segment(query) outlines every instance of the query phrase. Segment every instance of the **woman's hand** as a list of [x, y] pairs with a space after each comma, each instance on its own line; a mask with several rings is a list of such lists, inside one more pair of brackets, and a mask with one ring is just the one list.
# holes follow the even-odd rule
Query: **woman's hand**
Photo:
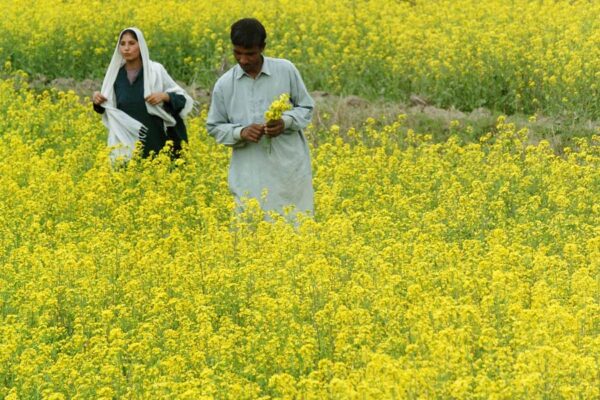
[[99, 105], [107, 101], [107, 98], [103, 96], [100, 92], [96, 91], [95, 91], [92, 96], [92, 98], [93, 104], [98, 105]]
[[145, 98], [146, 102], [147, 102], [152, 105], [157, 105], [161, 103], [162, 102], [169, 102], [170, 98], [168, 94], [164, 92], [157, 92], [151, 94]]

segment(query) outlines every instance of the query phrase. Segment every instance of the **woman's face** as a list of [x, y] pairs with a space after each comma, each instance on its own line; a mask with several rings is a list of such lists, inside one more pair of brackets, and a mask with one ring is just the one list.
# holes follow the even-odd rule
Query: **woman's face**
[[119, 47], [120, 52], [124, 59], [128, 62], [137, 60], [140, 56], [140, 50], [138, 42], [133, 35], [128, 32], [123, 34], [120, 40]]

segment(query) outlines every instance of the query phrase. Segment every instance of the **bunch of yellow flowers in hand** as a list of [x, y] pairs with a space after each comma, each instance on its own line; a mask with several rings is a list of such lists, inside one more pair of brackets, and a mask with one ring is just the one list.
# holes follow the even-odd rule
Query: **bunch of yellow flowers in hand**
[[[284, 112], [292, 109], [292, 105], [290, 101], [290, 97], [288, 93], [283, 93], [275, 100], [271, 104], [268, 109], [265, 113], [265, 120], [267, 125], [270, 123], [281, 119]], [[265, 143], [268, 147], [270, 153], [272, 148], [271, 137], [265, 137]]]

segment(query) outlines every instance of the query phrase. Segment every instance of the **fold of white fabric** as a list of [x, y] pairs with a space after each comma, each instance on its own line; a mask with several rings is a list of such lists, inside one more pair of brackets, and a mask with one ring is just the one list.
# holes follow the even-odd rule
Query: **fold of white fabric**
[[104, 105], [105, 111], [102, 117], [102, 121], [107, 128], [109, 132], [107, 144], [111, 150], [110, 157], [113, 162], [120, 158], [126, 160], [130, 159], [133, 154], [137, 142], [145, 139], [147, 128], [141, 123], [122, 111], [111, 106]]

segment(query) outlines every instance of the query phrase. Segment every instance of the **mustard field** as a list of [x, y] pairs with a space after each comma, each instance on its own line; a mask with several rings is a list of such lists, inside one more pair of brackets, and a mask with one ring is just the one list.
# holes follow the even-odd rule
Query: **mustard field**
[[[0, 399], [511, 399], [600, 399], [600, 131], [591, 124], [600, 119], [600, 1], [407, 0], [205, 1], [177, 0], [122, 2], [111, 0], [0, 0]], [[557, 122], [557, 132], [569, 131], [568, 121], [588, 121], [599, 134], [583, 137], [576, 131], [561, 149], [500, 117], [483, 136], [465, 121], [451, 121], [448, 133], [413, 131], [405, 114], [392, 118], [373, 115], [349, 130], [321, 119], [305, 132], [311, 149], [316, 215], [291, 223], [283, 216], [265, 215], [255, 200], [239, 216], [226, 182], [230, 150], [215, 143], [205, 130], [206, 104], [187, 123], [190, 141], [181, 159], [172, 161], [166, 154], [111, 167], [106, 131], [90, 102], [71, 91], [43, 90], [33, 83], [58, 77], [102, 79], [121, 29], [134, 25], [144, 30], [152, 58], [189, 87], [211, 88], [219, 75], [233, 65], [229, 36], [230, 24], [243, 15], [258, 17], [268, 30], [266, 55], [292, 60], [310, 89], [380, 101], [406, 102], [414, 94], [431, 104], [468, 111], [480, 107], [510, 115], [516, 113]]]
[[411, 93], [423, 96], [440, 107], [454, 106], [463, 110], [484, 107], [508, 113], [520, 112], [600, 119], [600, 17], [600, 2], [585, 0], [532, 1], [528, 0], [371, 0], [242, 1], [144, 0], [132, 2], [109, 0], [36, 0], [26, 3], [15, 0], [0, 0], [0, 64], [10, 61], [15, 68], [49, 77], [102, 78], [115, 46], [118, 33], [125, 27], [135, 25], [144, 30], [152, 58], [164, 64], [174, 78], [206, 88], [211, 88], [217, 77], [233, 63], [229, 41], [229, 26], [240, 17], [255, 16], [264, 23], [268, 32], [267, 55], [288, 58], [297, 65], [310, 89], [405, 101]]
[[0, 398], [9, 399], [286, 399], [388, 399], [392, 398], [545, 399], [587, 399], [600, 397], [600, 136], [580, 140], [557, 157], [546, 141], [529, 146], [526, 132], [498, 119], [497, 126], [475, 143], [460, 143], [455, 135], [443, 143], [433, 143], [430, 136], [403, 127], [403, 116], [385, 123], [372, 119], [345, 133], [337, 127], [306, 133], [312, 145], [316, 216], [293, 225], [275, 216], [267, 223], [257, 204], [249, 204], [246, 213], [236, 218], [226, 179], [229, 150], [216, 145], [204, 130], [205, 111], [189, 121], [190, 143], [184, 158], [173, 162], [164, 154], [152, 161], [135, 159], [127, 167], [111, 168], [105, 143], [106, 132], [97, 115], [72, 92], [30, 91], [23, 74], [0, 81]]

